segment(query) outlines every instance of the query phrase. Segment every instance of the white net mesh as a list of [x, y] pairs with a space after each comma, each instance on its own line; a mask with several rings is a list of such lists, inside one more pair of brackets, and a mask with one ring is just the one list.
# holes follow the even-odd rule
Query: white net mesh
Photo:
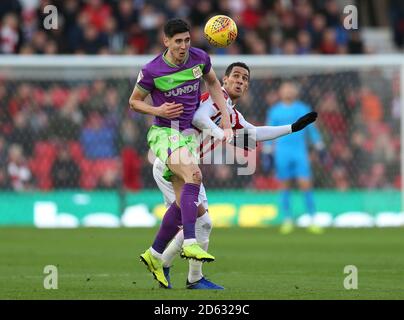
[[[67, 57], [64, 64], [48, 63], [32, 59], [31, 64], [1, 66], [0, 94], [2, 105], [0, 112], [1, 139], [0, 188], [46, 190], [58, 188], [111, 189], [119, 187], [131, 190], [155, 187], [147, 157], [146, 133], [152, 118], [128, 110], [128, 100], [140, 68], [147, 58], [143, 58], [137, 63], [119, 65], [119, 58], [108, 65], [90, 63], [70, 64]], [[319, 114], [317, 125], [326, 147], [326, 157], [320, 160], [314, 148], [311, 154], [314, 188], [336, 190], [400, 188], [400, 66], [371, 65], [364, 67], [355, 67], [351, 64], [334, 66], [331, 59], [324, 65], [311, 66], [299, 57], [300, 65], [274, 64], [254, 64], [254, 58], [225, 57], [215, 65], [215, 72], [221, 77], [227, 65], [235, 61], [251, 62], [251, 80], [249, 92], [242, 100], [238, 108], [248, 121], [257, 125], [264, 125], [267, 111], [278, 99], [278, 86], [285, 80], [292, 80], [300, 86], [300, 98]], [[251, 176], [235, 176], [233, 166], [204, 166], [205, 185], [209, 188], [247, 188], [263, 190], [277, 189], [277, 182], [272, 171], [266, 172], [257, 156], [257, 172]], [[26, 166], [26, 174], [19, 170], [20, 166]], [[14, 172], [9, 166], [15, 161]]]

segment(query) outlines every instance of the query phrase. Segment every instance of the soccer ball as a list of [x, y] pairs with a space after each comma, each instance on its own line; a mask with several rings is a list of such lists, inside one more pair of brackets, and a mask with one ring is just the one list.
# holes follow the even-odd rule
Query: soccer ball
[[216, 47], [221, 47], [221, 48], [229, 46], [237, 37], [237, 26], [235, 22], [229, 17], [224, 15], [216, 15], [209, 19], [206, 24], [204, 29], [204, 33], [205, 37], [210, 44]]

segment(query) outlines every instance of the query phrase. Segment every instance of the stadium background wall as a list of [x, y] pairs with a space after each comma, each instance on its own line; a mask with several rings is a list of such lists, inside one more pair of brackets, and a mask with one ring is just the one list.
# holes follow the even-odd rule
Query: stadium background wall
[[[71, 191], [20, 194], [12, 193], [0, 193], [0, 225], [17, 226], [58, 227], [66, 228], [73, 227], [152, 227], [158, 225], [165, 210], [161, 200], [161, 194], [156, 190], [148, 190], [135, 193], [127, 193], [127, 207], [121, 216], [118, 193], [111, 191], [79, 192]], [[400, 211], [400, 193], [396, 191], [358, 191], [342, 192], [319, 190], [316, 195], [318, 205], [317, 222], [325, 226], [344, 227], [371, 227], [400, 226], [404, 221], [404, 216]], [[226, 191], [228, 190], [207, 192], [210, 200], [210, 213], [215, 227], [260, 227], [277, 225], [282, 221], [278, 211], [278, 194], [273, 192], [258, 192], [238, 190]], [[293, 207], [299, 225], [304, 226], [307, 222], [307, 216], [304, 212], [303, 200], [298, 193], [292, 195], [296, 200]]]

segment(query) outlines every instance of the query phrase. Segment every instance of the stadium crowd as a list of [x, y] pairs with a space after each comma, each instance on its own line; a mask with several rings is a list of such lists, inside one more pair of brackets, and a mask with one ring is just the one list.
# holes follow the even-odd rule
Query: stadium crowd
[[[192, 44], [215, 54], [361, 54], [369, 51], [362, 42], [360, 32], [345, 30], [342, 26], [342, 12], [337, 0], [322, 1], [238, 0], [213, 2], [205, 0], [124, 0], [120, 1], [94, 0], [83, 1], [75, 0], [58, 1], [42, 0], [1, 0], [0, 5], [0, 54], [156, 54], [162, 51], [158, 30], [167, 18], [183, 17], [192, 24]], [[4, 79], [0, 80], [0, 189], [20, 191], [34, 189], [47, 190], [61, 188], [110, 189], [120, 187], [136, 190], [155, 186], [149, 161], [145, 135], [152, 119], [128, 110], [127, 100], [132, 88], [127, 84], [108, 79], [73, 84], [66, 82], [33, 82]], [[321, 160], [315, 152], [311, 153], [315, 187], [345, 190], [349, 188], [400, 188], [399, 165], [400, 143], [399, 132], [400, 114], [398, 77], [388, 79], [376, 69], [366, 75], [366, 82], [353, 72], [294, 78], [301, 85], [302, 99], [320, 114], [317, 124], [327, 145], [327, 157]], [[209, 188], [230, 188], [249, 187], [261, 190], [278, 188], [272, 172], [264, 172], [258, 158], [257, 175], [234, 178], [236, 168], [229, 166], [206, 166], [206, 183]], [[242, 100], [239, 109], [251, 123], [262, 125], [267, 109], [278, 100], [277, 90], [281, 79], [271, 78], [267, 80], [252, 80], [249, 94]], [[238, 42], [226, 49], [214, 49], [206, 45], [202, 33], [206, 18], [216, 13], [223, 13], [234, 17], [239, 29]], [[44, 17], [43, 7], [51, 3], [59, 9], [59, 29], [44, 31], [42, 22]], [[400, 2], [392, 1], [396, 9], [393, 21], [397, 47], [403, 37], [403, 13]], [[385, 79], [383, 85], [379, 84], [380, 79]]]
[[[315, 0], [226, 0], [220, 1], [198, 0], [22, 0], [1, 0], [0, 5], [0, 53], [15, 54], [141, 54], [161, 52], [159, 29], [168, 18], [177, 17], [185, 19], [192, 25], [192, 43], [212, 53], [212, 47], [207, 46], [203, 38], [203, 27], [208, 17], [217, 14], [226, 14], [234, 18], [239, 30], [238, 42], [227, 49], [215, 50], [216, 54], [307, 54], [311, 53], [330, 54], [341, 54], [346, 53], [359, 54], [369, 51], [364, 46], [359, 32], [348, 32], [343, 26], [344, 15], [342, 5], [346, 2], [339, 0], [329, 0], [325, 1]], [[397, 46], [402, 48], [404, 36], [404, 9], [401, 1], [392, 0], [390, 6], [391, 26]], [[45, 13], [44, 8], [48, 5], [54, 5], [58, 12], [57, 29], [45, 30], [43, 22], [49, 12]]]
[[[128, 110], [126, 99], [131, 87], [111, 80], [97, 80], [91, 83], [71, 86], [64, 83], [37, 84], [7, 81], [0, 82], [0, 99], [4, 107], [0, 109], [0, 188], [13, 190], [64, 188], [115, 188], [121, 185], [132, 190], [154, 186], [145, 135], [151, 123], [151, 118]], [[379, 82], [384, 77], [376, 72], [366, 75], [366, 83], [354, 72], [311, 76], [305, 79], [296, 77], [296, 82], [301, 84], [302, 99], [320, 113], [317, 123], [327, 147], [327, 157], [321, 161], [315, 151], [311, 152], [315, 186], [321, 188], [380, 188], [399, 187], [400, 124], [399, 95], [399, 82], [397, 77], [392, 81], [386, 79], [382, 87]], [[235, 166], [206, 166], [204, 175], [216, 178], [205, 180], [210, 188], [235, 188], [245, 186], [257, 189], [277, 189], [277, 184], [272, 172], [265, 172], [260, 165], [258, 156], [257, 174], [250, 176], [239, 176], [235, 180]], [[281, 81], [280, 77], [267, 80], [253, 80], [249, 92], [239, 105], [239, 109], [251, 123], [263, 126], [266, 110], [278, 100], [277, 89]], [[375, 80], [373, 88], [370, 80], [373, 74]]]

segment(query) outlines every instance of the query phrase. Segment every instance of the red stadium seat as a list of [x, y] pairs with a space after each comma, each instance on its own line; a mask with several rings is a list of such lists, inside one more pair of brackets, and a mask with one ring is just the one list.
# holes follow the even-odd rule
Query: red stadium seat
[[83, 151], [80, 143], [76, 141], [71, 141], [68, 143], [70, 152], [72, 157], [76, 162], [80, 162], [83, 158], [84, 159]]

